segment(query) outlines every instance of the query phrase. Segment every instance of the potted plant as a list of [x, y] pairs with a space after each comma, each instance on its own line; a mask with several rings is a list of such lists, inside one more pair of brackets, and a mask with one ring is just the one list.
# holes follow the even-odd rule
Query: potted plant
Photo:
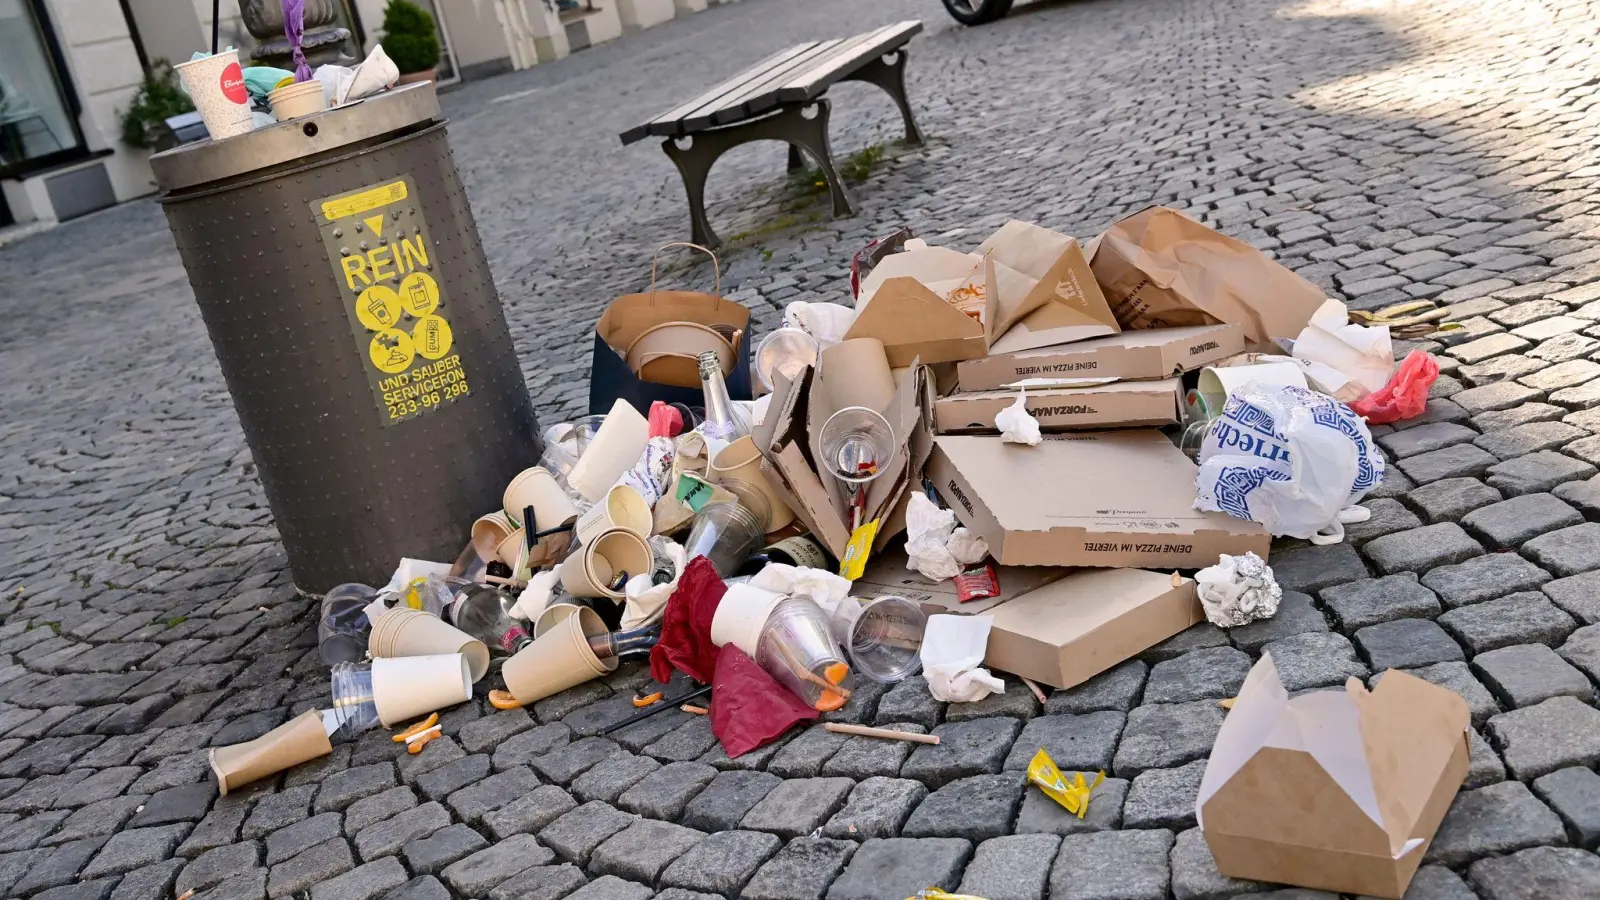
[[165, 149], [165, 145], [171, 143], [171, 132], [164, 126], [167, 118], [195, 110], [193, 103], [178, 85], [177, 75], [166, 59], [153, 60], [150, 70], [122, 117], [122, 141], [129, 146], [146, 149]]
[[435, 68], [440, 55], [440, 47], [434, 20], [431, 14], [410, 0], [390, 0], [385, 11], [382, 46], [401, 74], [397, 83], [404, 84], [432, 80], [435, 76]]

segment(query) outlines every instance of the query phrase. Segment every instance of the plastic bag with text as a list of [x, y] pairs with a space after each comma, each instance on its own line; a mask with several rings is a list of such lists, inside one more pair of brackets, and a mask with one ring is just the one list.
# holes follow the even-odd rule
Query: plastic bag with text
[[1261, 523], [1271, 534], [1308, 538], [1337, 519], [1341, 510], [1357, 501], [1382, 481], [1385, 463], [1365, 424], [1349, 407], [1325, 395], [1297, 387], [1264, 388], [1250, 385], [1231, 395], [1220, 417], [1212, 425], [1200, 451], [1195, 508], [1222, 512]]
[[1371, 425], [1386, 424], [1416, 417], [1422, 413], [1428, 401], [1430, 389], [1440, 374], [1438, 363], [1431, 355], [1421, 350], [1412, 350], [1386, 385], [1369, 395], [1351, 404], [1351, 408]]

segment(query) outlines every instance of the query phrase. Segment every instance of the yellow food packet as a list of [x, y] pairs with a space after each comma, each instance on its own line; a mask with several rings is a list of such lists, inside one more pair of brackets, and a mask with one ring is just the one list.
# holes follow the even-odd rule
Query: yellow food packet
[[1052, 759], [1044, 749], [1040, 748], [1031, 760], [1027, 770], [1029, 781], [1039, 787], [1045, 794], [1081, 819], [1086, 815], [1091, 794], [1104, 780], [1104, 772], [1100, 771], [1092, 784], [1088, 783], [1081, 772], [1075, 774], [1073, 781], [1069, 782], [1061, 773]]
[[930, 887], [920, 891], [916, 895], [906, 900], [984, 900], [986, 899], [972, 895], [964, 895], [952, 894], [936, 887]]
[[860, 526], [853, 532], [844, 554], [840, 561], [839, 575], [851, 581], [857, 580], [862, 575], [880, 524], [880, 520], [875, 519]]

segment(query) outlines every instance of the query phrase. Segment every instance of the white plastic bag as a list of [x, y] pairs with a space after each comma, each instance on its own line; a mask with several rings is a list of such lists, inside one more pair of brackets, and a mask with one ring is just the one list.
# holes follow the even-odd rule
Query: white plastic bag
[[1382, 481], [1385, 465], [1364, 422], [1347, 406], [1323, 394], [1291, 386], [1271, 388], [1248, 385], [1230, 396], [1220, 417], [1214, 421], [1201, 448], [1195, 509], [1218, 511], [1259, 522], [1272, 534], [1307, 538], [1336, 521], [1342, 509], [1353, 504]]
[[1020, 388], [1018, 397], [1013, 404], [997, 413], [995, 421], [996, 428], [1000, 431], [1001, 441], [1034, 446], [1038, 445], [1042, 439], [1040, 422], [1026, 410], [1026, 388]]
[[942, 614], [929, 617], [920, 650], [920, 656], [930, 692], [936, 699], [947, 702], [972, 702], [983, 699], [992, 693], [1005, 693], [1004, 683], [982, 666], [993, 616], [963, 616]]
[[841, 342], [856, 318], [856, 310], [838, 303], [794, 301], [785, 306], [784, 326], [800, 328], [816, 339], [820, 350]]

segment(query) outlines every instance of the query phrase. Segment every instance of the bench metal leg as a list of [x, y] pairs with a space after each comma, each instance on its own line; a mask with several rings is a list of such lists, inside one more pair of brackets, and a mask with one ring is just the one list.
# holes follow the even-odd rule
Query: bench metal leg
[[828, 137], [829, 101], [820, 98], [810, 103], [781, 108], [777, 113], [745, 123], [698, 132], [685, 137], [666, 138], [662, 148], [677, 167], [683, 180], [690, 208], [692, 241], [708, 247], [720, 246], [720, 241], [708, 223], [704, 206], [704, 189], [707, 176], [718, 158], [729, 149], [755, 140], [779, 140], [790, 144], [791, 169], [801, 149], [819, 164], [829, 188], [835, 217], [854, 216], [854, 210], [848, 193], [833, 163]]
[[923, 136], [914, 118], [906, 92], [904, 76], [908, 54], [907, 49], [903, 47], [874, 60], [843, 79], [866, 82], [878, 86], [888, 94], [901, 112], [905, 128], [905, 142], [909, 144], [922, 144]]

